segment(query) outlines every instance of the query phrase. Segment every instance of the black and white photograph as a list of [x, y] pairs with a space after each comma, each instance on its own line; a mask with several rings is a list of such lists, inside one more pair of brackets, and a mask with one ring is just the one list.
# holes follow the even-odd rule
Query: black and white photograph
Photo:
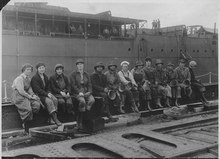
[[126, 158], [218, 158], [218, 135], [219, 131], [218, 118], [218, 99], [219, 95], [218, 84], [218, 39], [220, 4], [219, 0], [79, 0], [1, 0], [0, 12], [1, 92], [1, 157], [6, 158]]

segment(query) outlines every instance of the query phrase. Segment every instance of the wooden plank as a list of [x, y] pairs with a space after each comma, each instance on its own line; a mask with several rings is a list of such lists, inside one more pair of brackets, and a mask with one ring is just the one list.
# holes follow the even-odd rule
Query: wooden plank
[[218, 144], [213, 144], [215, 145], [208, 146], [202, 147], [204, 148], [199, 148], [193, 149], [193, 150], [188, 152], [184, 152], [180, 154], [178, 154], [174, 156], [172, 156], [172, 158], [183, 157], [187, 157], [185, 156], [189, 157], [193, 157], [199, 154], [201, 154], [205, 152], [206, 154], [208, 150], [214, 148], [218, 147]]
[[189, 139], [203, 142], [207, 143], [214, 144], [216, 140], [213, 141], [213, 140], [201, 138], [193, 136], [192, 138], [192, 136], [184, 135], [179, 135], [177, 136], [183, 137]]
[[50, 132], [45, 132], [34, 130], [30, 130], [30, 132], [31, 136], [35, 137], [49, 139], [47, 140], [57, 141], [66, 139], [66, 137], [62, 135], [54, 134], [48, 133]]
[[176, 119], [180, 119], [185, 118], [196, 116], [206, 114], [216, 113], [218, 110], [216, 106], [216, 109], [207, 111], [199, 112], [191, 114], [181, 115], [182, 116], [177, 116]]
[[18, 144], [24, 142], [28, 141], [26, 140], [31, 140], [32, 137], [30, 136], [25, 136], [21, 137], [18, 137], [14, 138], [4, 139], [2, 141], [2, 147], [6, 147]]
[[24, 129], [20, 130], [16, 130], [7, 132], [2, 132], [2, 139], [7, 138], [13, 136], [24, 136], [26, 134], [24, 130]]

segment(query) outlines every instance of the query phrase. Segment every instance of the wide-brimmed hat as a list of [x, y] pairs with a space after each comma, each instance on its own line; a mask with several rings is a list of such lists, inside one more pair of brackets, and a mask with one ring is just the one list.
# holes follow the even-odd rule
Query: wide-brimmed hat
[[76, 66], [79, 62], [80, 63], [84, 64], [84, 60], [82, 59], [78, 59], [76, 62]]
[[61, 64], [56, 64], [54, 69], [55, 71], [59, 68], [62, 68], [64, 71], [64, 66]]
[[41, 62], [40, 62], [36, 65], [36, 69], [37, 69], [42, 66], [46, 67], [45, 66], [45, 64]]
[[125, 64], [129, 65], [130, 63], [127, 61], [122, 61], [120, 65], [123, 66], [121, 65]]
[[182, 63], [186, 63], [186, 59], [180, 59], [179, 62]]
[[25, 63], [23, 66], [22, 64], [21, 71], [24, 72], [26, 68], [31, 68], [33, 72], [33, 66], [29, 63]]
[[141, 66], [145, 66], [144, 65], [142, 61], [136, 61], [135, 67]]
[[103, 69], [104, 71], [105, 67], [104, 64], [101, 62], [97, 62], [95, 66], [94, 67], [95, 70], [96, 68], [101, 66]]
[[152, 63], [152, 59], [148, 56], [146, 58], [145, 56], [145, 61], [151, 61]]
[[115, 64], [112, 60], [110, 63], [109, 61], [108, 68], [108, 70], [111, 66], [115, 66], [117, 69], [117, 64]]
[[156, 59], [155, 65], [162, 64], [163, 64], [162, 60], [160, 59]]
[[168, 62], [167, 66], [173, 66], [174, 68], [174, 64], [172, 62]]

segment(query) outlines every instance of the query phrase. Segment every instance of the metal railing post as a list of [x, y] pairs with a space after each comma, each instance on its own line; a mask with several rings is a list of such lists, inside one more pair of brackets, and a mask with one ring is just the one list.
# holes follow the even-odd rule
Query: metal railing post
[[210, 85], [212, 83], [211, 74], [213, 73], [209, 72], [209, 81]]

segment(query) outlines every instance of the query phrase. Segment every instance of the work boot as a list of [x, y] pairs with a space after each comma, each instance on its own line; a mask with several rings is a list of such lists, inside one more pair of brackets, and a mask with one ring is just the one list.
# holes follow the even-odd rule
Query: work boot
[[134, 112], [139, 113], [139, 111], [135, 103], [136, 102], [132, 102], [132, 106], [131, 107], [133, 111]]
[[49, 117], [48, 119], [48, 123], [51, 125], [55, 124], [55, 123], [52, 118], [53, 117]]
[[24, 124], [24, 128], [26, 133], [29, 133], [29, 129], [31, 124], [29, 123], [32, 121], [25, 121]]
[[53, 120], [57, 126], [61, 126], [63, 124], [58, 120], [56, 112], [53, 112], [51, 115], [51, 116]]
[[79, 112], [76, 118], [77, 124], [77, 128], [78, 130], [82, 129], [82, 114], [83, 113]]
[[118, 118], [114, 118], [110, 113], [107, 113], [107, 118], [109, 118], [109, 122], [115, 122], [119, 120]]
[[152, 111], [152, 109], [150, 105], [150, 101], [147, 101], [147, 109], [150, 111]]
[[166, 101], [166, 105], [169, 107], [171, 107], [169, 102], [169, 98], [167, 96]]
[[208, 102], [206, 98], [205, 97], [204, 93], [201, 93], [201, 99], [199, 99], [203, 102], [201, 103], [206, 103], [207, 105]]
[[175, 99], [175, 106], [179, 107], [179, 104], [177, 99]]
[[136, 103], [137, 108], [141, 107], [140, 106], [140, 104], [138, 100]]
[[162, 104], [161, 106], [160, 98], [157, 98], [157, 100], [156, 105], [161, 108], [163, 108]]

